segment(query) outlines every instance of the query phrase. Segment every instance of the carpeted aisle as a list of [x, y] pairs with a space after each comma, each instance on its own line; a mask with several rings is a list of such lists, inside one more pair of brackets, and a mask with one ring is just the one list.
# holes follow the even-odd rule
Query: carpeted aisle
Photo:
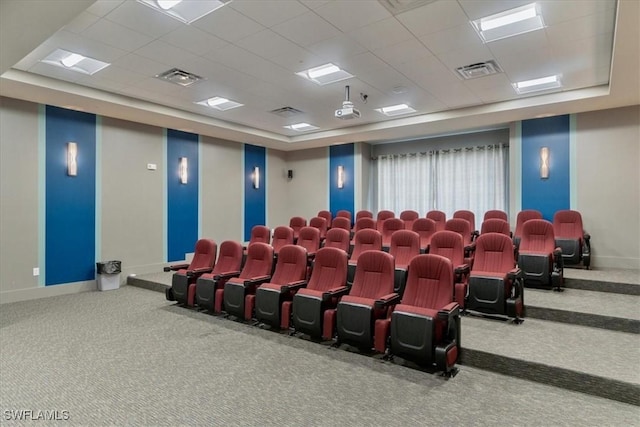
[[334, 425], [368, 426], [373, 425], [528, 425], [625, 426], [640, 425], [639, 407], [499, 375], [463, 366], [456, 377], [448, 381], [434, 375], [361, 355], [185, 309], [168, 303], [160, 293], [126, 286], [116, 291], [85, 293], [0, 306], [0, 425], [17, 425], [6, 416], [11, 410], [68, 411], [70, 421], [38, 421], [36, 425], [112, 425], [151, 426], [159, 425], [248, 426], [290, 425], [295, 426]]

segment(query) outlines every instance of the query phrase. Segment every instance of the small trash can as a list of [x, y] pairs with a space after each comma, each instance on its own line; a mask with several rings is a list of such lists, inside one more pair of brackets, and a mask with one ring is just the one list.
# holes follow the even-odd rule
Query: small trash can
[[120, 285], [121, 261], [117, 260], [110, 260], [112, 261], [98, 262], [96, 264], [98, 290], [103, 291], [118, 289]]

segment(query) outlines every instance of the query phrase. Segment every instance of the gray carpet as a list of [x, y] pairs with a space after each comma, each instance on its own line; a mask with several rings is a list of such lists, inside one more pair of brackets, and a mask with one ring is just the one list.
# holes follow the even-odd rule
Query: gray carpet
[[[640, 425], [639, 407], [462, 366], [459, 374], [451, 380], [361, 355], [177, 307], [165, 301], [162, 294], [127, 286], [115, 291], [85, 293], [0, 306], [0, 416], [2, 425], [16, 425], [6, 419], [5, 411], [25, 409], [69, 411], [70, 421], [60, 421], [57, 425], [127, 425], [144, 426], [167, 425], [245, 426], [384, 425], [526, 425], [625, 426]], [[55, 425], [40, 420], [36, 425]]]

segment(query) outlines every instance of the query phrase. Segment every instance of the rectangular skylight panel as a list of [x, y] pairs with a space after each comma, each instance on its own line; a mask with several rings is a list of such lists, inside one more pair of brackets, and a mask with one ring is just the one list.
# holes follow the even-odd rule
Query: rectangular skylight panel
[[62, 49], [56, 49], [56, 50], [43, 59], [41, 62], [60, 67], [73, 71], [85, 74], [92, 75], [110, 65], [111, 64]]
[[557, 75], [553, 75], [535, 79], [518, 82], [513, 84], [514, 88], [518, 94], [522, 94], [539, 91], [549, 90], [559, 88], [563, 85], [561, 85], [560, 77]]
[[298, 75], [319, 85], [324, 85], [347, 79], [348, 79], [354, 76], [341, 69], [337, 66], [331, 63], [326, 64], [296, 73]]
[[285, 128], [301, 132], [314, 130], [319, 129], [319, 127], [306, 123], [302, 122], [304, 123], [298, 123], [285, 126], [283, 127]]
[[490, 42], [544, 28], [544, 22], [539, 7], [536, 2], [527, 5], [509, 10], [472, 21], [472, 25], [484, 42]]
[[396, 116], [416, 112], [416, 110], [406, 104], [399, 104], [380, 108], [375, 110], [387, 116]]
[[220, 8], [232, 0], [137, 0], [137, 1], [184, 23], [189, 24], [199, 19]]

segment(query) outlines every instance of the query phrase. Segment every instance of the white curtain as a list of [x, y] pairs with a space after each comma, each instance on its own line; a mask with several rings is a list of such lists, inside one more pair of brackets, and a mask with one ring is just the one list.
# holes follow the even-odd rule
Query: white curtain
[[435, 157], [434, 152], [406, 154], [379, 157], [377, 162], [378, 182], [378, 211], [383, 209], [394, 211], [397, 215], [404, 210], [415, 210], [424, 215], [433, 205], [435, 201], [434, 181], [435, 165]]
[[474, 211], [478, 227], [486, 210], [497, 209], [506, 211], [508, 204], [508, 145], [490, 145], [487, 146], [445, 150], [435, 152], [387, 156], [380, 156], [377, 160], [377, 210], [388, 209], [399, 214], [402, 210], [409, 209], [417, 210], [422, 215], [433, 209], [443, 210], [450, 219], [456, 210], [464, 209]]

